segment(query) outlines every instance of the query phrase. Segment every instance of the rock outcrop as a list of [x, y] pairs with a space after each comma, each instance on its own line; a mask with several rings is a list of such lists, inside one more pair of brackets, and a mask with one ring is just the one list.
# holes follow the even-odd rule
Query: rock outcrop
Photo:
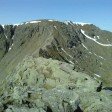
[[112, 91], [108, 89], [103, 89], [104, 87], [101, 88], [101, 91], [97, 91], [97, 89], [101, 84], [101, 82], [92, 78], [88, 75], [80, 72], [77, 72], [73, 70], [74, 66], [70, 64], [56, 60], [41, 58], [43, 57], [37, 58], [35, 58], [31, 56], [27, 56], [21, 63], [19, 63], [17, 67], [16, 67], [11, 75], [7, 76], [6, 80], [1, 83], [3, 83], [1, 87], [0, 86], [1, 91], [0, 98], [0, 112], [111, 112], [112, 110]]

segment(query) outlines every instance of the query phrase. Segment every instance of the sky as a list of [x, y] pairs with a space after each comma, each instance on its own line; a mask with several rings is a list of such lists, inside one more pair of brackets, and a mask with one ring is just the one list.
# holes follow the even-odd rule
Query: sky
[[14, 24], [32, 20], [43, 19], [54, 19], [62, 21], [69, 20], [76, 22], [85, 22], [94, 24], [102, 29], [112, 31], [112, 0], [0, 0], [0, 24]]

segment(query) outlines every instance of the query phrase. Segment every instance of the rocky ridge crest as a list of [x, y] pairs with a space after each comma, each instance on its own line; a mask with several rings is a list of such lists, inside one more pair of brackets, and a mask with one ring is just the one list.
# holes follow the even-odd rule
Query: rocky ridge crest
[[97, 88], [100, 84], [101, 83], [93, 79], [89, 76], [83, 73], [73, 71], [73, 65], [63, 62], [55, 60], [50, 59], [38, 58], [34, 58], [30, 56], [27, 56], [22, 62], [18, 64], [18, 65], [12, 74], [8, 76], [6, 81], [4, 87], [2, 85], [3, 92], [0, 98], [1, 103], [0, 104], [0, 110], [4, 112], [4, 111], [9, 112], [98, 112], [111, 112], [112, 110], [112, 92], [109, 90], [102, 89], [101, 91], [97, 91]]

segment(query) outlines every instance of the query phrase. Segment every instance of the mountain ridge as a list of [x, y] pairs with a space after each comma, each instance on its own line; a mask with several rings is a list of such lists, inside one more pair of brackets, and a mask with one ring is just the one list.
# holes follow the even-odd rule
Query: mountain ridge
[[[104, 77], [103, 79], [105, 79], [105, 73], [110, 75], [106, 75], [106, 77], [110, 77], [108, 76], [111, 75], [111, 57], [112, 59], [111, 53], [112, 33], [107, 31], [102, 30], [94, 25], [92, 24], [79, 24], [69, 21], [61, 22], [63, 21], [52, 20], [48, 20], [44, 19], [46, 20], [37, 20], [24, 22], [18, 25], [7, 25], [3, 27], [1, 27], [1, 38], [2, 46], [1, 53], [2, 51], [1, 58], [0, 68], [4, 70], [1, 71], [8, 73], [11, 72], [18, 62], [22, 61], [22, 60], [25, 56], [26, 55], [34, 55], [32, 56], [37, 57], [41, 56], [47, 58], [57, 59], [61, 61], [64, 61], [68, 63], [74, 64], [74, 70], [84, 72], [96, 78]], [[110, 80], [109, 78], [106, 79]]]
[[62, 22], [50, 20], [39, 20], [33, 21], [25, 22], [19, 25], [5, 25], [4, 28], [0, 24], [0, 112], [111, 112], [112, 110], [112, 61], [112, 33], [107, 31], [102, 30], [96, 26], [92, 24], [75, 24], [70, 21]]
[[82, 26], [87, 24], [91, 24], [93, 23], [80, 22], [74, 22], [69, 20], [59, 21], [61, 20], [51, 19], [39, 19], [37, 20], [32, 20], [24, 22], [11, 24], [5, 24], [1, 24], [4, 29], [4, 26], [7, 25], [11, 25], [16, 26], [30, 23], [37, 23], [43, 21], [48, 21], [52, 22], [54, 21], [57, 22], [55, 21], [64, 23], [69, 24], [67, 23], [75, 24], [82, 25]]

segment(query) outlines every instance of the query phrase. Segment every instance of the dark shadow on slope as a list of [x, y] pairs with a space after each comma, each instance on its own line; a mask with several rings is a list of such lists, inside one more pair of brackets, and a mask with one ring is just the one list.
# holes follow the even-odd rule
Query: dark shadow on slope
[[79, 106], [78, 106], [76, 110], [73, 112], [83, 112]]
[[107, 90], [108, 90], [112, 91], [112, 87], [106, 87], [102, 89]]
[[47, 111], [45, 112], [53, 112], [51, 108], [47, 106]]

